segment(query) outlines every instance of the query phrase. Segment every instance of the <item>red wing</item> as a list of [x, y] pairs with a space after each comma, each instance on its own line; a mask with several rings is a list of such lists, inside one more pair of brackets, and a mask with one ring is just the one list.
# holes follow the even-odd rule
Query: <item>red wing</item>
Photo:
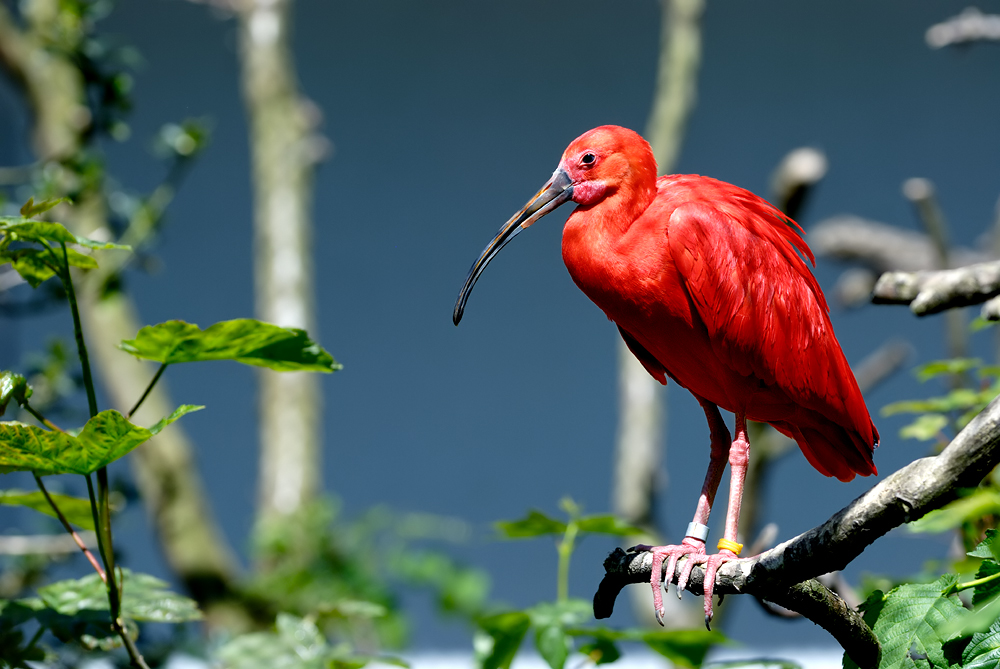
[[629, 333], [620, 326], [618, 326], [621, 337], [631, 352], [643, 366], [651, 376], [663, 385], [667, 384], [666, 376], [669, 373], [663, 365], [644, 347]]
[[672, 211], [667, 228], [668, 248], [693, 306], [706, 327], [716, 355], [734, 371], [763, 382], [752, 403], [796, 404], [788, 418], [795, 423], [812, 422], [797, 407], [810, 410], [850, 431], [856, 448], [866, 451], [868, 461], [877, 436], [852, 373], [833, 332], [822, 293], [812, 273], [794, 248], [805, 245], [771, 205], [742, 190], [744, 200], [739, 207], [701, 201], [682, 204]]

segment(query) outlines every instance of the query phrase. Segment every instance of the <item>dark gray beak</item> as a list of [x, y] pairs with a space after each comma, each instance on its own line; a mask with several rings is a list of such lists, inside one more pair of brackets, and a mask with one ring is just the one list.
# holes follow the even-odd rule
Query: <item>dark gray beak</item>
[[477, 280], [494, 256], [521, 231], [572, 198], [573, 188], [569, 175], [559, 167], [553, 174], [551, 178], [527, 204], [502, 226], [496, 235], [472, 266], [456, 303], [453, 314], [453, 323], [458, 325], [463, 315], [466, 303]]

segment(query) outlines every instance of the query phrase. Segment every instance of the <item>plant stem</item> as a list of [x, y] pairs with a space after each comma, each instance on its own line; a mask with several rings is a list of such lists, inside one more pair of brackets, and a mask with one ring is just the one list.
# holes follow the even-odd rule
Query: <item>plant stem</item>
[[21, 406], [30, 414], [46, 427], [51, 430], [59, 432], [64, 432], [63, 430], [47, 419], [34, 409], [25, 401]]
[[66, 247], [64, 242], [60, 242], [64, 263], [62, 268], [63, 280], [71, 310], [74, 326], [75, 337], [82, 368], [82, 376], [88, 399], [89, 410], [91, 419], [98, 414], [96, 395], [80, 318], [79, 311], [70, 269]]
[[169, 364], [163, 362], [141, 396], [136, 403], [128, 413], [126, 418], [131, 418], [134, 413], [138, 410], [149, 394]]
[[949, 589], [948, 594], [952, 594], [976, 587], [997, 580], [1000, 576], [1000, 572], [988, 576], [963, 583], [957, 583]]
[[47, 490], [40, 476], [33, 473], [36, 483], [67, 532], [71, 535], [75, 542], [103, 581], [107, 582], [107, 578], [106, 574], [78, 534], [72, 527]]
[[568, 524], [562, 539], [558, 545], [557, 550], [559, 555], [557, 581], [557, 602], [561, 603], [568, 600], [568, 588], [570, 559], [574, 548], [575, 541], [578, 531], [578, 525], [572, 518]]

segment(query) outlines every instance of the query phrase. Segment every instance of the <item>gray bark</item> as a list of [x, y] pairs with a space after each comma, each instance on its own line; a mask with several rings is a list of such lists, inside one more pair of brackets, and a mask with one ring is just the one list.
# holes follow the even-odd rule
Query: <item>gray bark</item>
[[[246, 0], [235, 5], [240, 26], [241, 77], [250, 127], [250, 139], [253, 167], [256, 314], [259, 319], [287, 327], [303, 328], [316, 337], [311, 215], [314, 166], [325, 148], [324, 140], [312, 134], [318, 115], [314, 107], [299, 94], [289, 45], [292, 0]], [[318, 493], [321, 483], [321, 386], [316, 374], [279, 372], [259, 371], [260, 453], [259, 518], [290, 515]]]

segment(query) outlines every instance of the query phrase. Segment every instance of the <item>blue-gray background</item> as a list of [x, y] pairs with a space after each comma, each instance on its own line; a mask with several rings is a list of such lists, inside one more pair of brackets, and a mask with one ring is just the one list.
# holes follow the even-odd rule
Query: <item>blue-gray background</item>
[[[325, 379], [324, 482], [354, 515], [376, 504], [463, 517], [487, 533], [489, 521], [518, 517], [532, 506], [555, 513], [558, 499], [569, 494], [593, 512], [607, 510], [616, 417], [615, 328], [573, 285], [560, 261], [559, 234], [568, 206], [523, 235], [497, 258], [479, 283], [460, 329], [451, 325], [451, 309], [468, 267], [495, 231], [549, 176], [567, 142], [593, 126], [612, 122], [642, 131], [650, 108], [659, 36], [658, 4], [652, 0], [618, 2], [298, 0], [295, 15], [295, 55], [303, 91], [321, 107], [334, 152], [316, 175], [315, 251], [320, 341], [346, 366]], [[804, 225], [847, 211], [909, 228], [917, 225], [899, 185], [913, 175], [934, 180], [955, 241], [970, 246], [993, 221], [1000, 180], [998, 52], [996, 45], [932, 52], [923, 41], [927, 27], [959, 12], [967, 2], [710, 2], [704, 19], [704, 54], [698, 96], [677, 171], [711, 175], [767, 195], [769, 173], [788, 150], [806, 144], [825, 150], [832, 166], [802, 219]], [[123, 1], [102, 29], [139, 48], [146, 62], [136, 75], [131, 142], [107, 146], [110, 168], [130, 190], [147, 191], [163, 176], [148, 141], [163, 123], [193, 116], [213, 118], [213, 142], [176, 199], [157, 249], [161, 270], [127, 277], [146, 323], [178, 318], [201, 324], [252, 315], [251, 202], [246, 125], [239, 92], [235, 26], [201, 5], [175, 0]], [[254, 375], [244, 367], [222, 364], [172, 368], [168, 377], [176, 400], [209, 406], [183, 420], [198, 444], [197, 458], [227, 537], [244, 552], [255, 500], [256, 451]], [[820, 476], [796, 453], [777, 465], [764, 514], [787, 538], [823, 520], [873, 483], [869, 478], [845, 484]], [[691, 516], [708, 457], [706, 424], [689, 393], [673, 385], [669, 394], [669, 487], [661, 512], [676, 539]], [[491, 570], [496, 597], [520, 606], [554, 596], [555, 553], [547, 542], [479, 543], [457, 551], [462, 559]], [[904, 334], [916, 345], [913, 363], [942, 356], [940, 318], [916, 320], [903, 308], [869, 307], [832, 315], [847, 358], [857, 362], [891, 335]], [[855, 562], [847, 571], [909, 574], [946, 553], [948, 540], [893, 532]], [[733, 636], [754, 646], [832, 641], [811, 624], [775, 621], [749, 601], [731, 598]], [[0, 165], [29, 162], [27, 114], [7, 81], [0, 83]], [[0, 323], [6, 365], [35, 349], [51, 329], [67, 332], [68, 316], [60, 312], [46, 317]], [[119, 540], [133, 566], [166, 573], [141, 511], [135, 508], [122, 517]], [[896, 437], [902, 419], [876, 419], [884, 437], [875, 462], [887, 474], [925, 452], [925, 446]], [[590, 597], [611, 542], [589, 539], [573, 562], [572, 595]], [[467, 630], [421, 616], [414, 639], [418, 646], [467, 646]], [[867, 398], [873, 412], [894, 399], [931, 394], [904, 371]], [[821, 259], [815, 272], [829, 289], [841, 268]], [[993, 334], [976, 335], [977, 353], [992, 356]], [[406, 597], [415, 612], [430, 606], [419, 597]], [[630, 621], [624, 606], [611, 622]]]

